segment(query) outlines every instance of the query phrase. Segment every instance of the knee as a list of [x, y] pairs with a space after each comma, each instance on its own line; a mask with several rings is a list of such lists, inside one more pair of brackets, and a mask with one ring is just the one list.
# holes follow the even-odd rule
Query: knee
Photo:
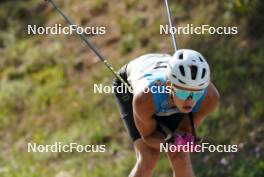
[[158, 161], [160, 156], [160, 152], [157, 150], [152, 150], [148, 152], [145, 152], [139, 155], [137, 160], [139, 167], [145, 170], [153, 170], [156, 165]]

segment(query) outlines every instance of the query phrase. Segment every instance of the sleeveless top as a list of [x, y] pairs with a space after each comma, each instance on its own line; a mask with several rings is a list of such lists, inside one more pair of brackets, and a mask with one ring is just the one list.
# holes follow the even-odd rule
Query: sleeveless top
[[[155, 110], [155, 115], [160, 116], [168, 116], [175, 113], [181, 113], [177, 107], [169, 108], [169, 94], [166, 90], [166, 70], [168, 61], [171, 56], [167, 54], [146, 54], [128, 63], [127, 68], [128, 81], [134, 89], [137, 87], [137, 81], [143, 78], [147, 80], [149, 84], [149, 88], [153, 88], [151, 90], [153, 96], [156, 112]], [[198, 111], [203, 100], [204, 100], [207, 93], [207, 87], [203, 96], [199, 99], [194, 107], [191, 112], [196, 112]]]

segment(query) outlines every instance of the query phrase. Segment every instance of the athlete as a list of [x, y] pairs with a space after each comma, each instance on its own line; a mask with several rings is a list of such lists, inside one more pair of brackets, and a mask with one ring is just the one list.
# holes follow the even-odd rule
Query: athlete
[[[166, 143], [168, 140], [168, 132], [182, 131], [194, 134], [193, 129], [199, 127], [207, 115], [214, 111], [218, 104], [219, 100], [219, 94], [216, 88], [210, 80], [210, 69], [208, 64], [204, 57], [199, 53], [193, 50], [185, 49], [180, 49], [173, 56], [166, 54], [148, 54], [131, 61], [119, 70], [120, 76], [133, 87], [133, 92], [119, 92], [117, 88], [121, 86], [125, 87], [119, 80], [115, 79], [113, 84], [115, 89], [115, 96], [125, 125], [131, 138], [132, 138], [137, 160], [135, 165], [128, 177], [148, 177], [152, 176], [155, 167], [159, 159], [161, 151], [160, 148], [161, 143]], [[179, 177], [195, 177], [192, 167], [190, 157], [190, 153], [186, 152], [169, 152], [167, 154], [173, 170], [173, 175]], [[192, 124], [189, 118], [191, 116]]]

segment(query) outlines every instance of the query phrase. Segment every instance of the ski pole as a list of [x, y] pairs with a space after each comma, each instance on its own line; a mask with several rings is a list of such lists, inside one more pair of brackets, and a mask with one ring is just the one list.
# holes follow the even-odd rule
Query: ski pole
[[171, 33], [172, 37], [173, 45], [175, 52], [178, 50], [176, 38], [176, 34], [171, 32], [172, 27], [173, 27], [172, 23], [171, 14], [169, 0], [165, 0], [167, 14], [169, 23], [170, 30], [169, 30]]
[[[132, 87], [122, 78], [114, 68], [105, 58], [99, 51], [95, 46], [90, 40], [89, 38], [82, 33], [77, 33], [81, 38], [88, 46], [96, 55], [104, 64], [112, 73], [118, 79], [128, 88], [130, 92], [132, 91]], [[78, 28], [78, 26], [73, 23], [60, 9], [53, 1], [54, 0], [44, 0], [50, 3], [58, 13], [62, 15], [62, 17], [66, 20], [69, 25], [73, 26], [73, 27], [76, 31]]]

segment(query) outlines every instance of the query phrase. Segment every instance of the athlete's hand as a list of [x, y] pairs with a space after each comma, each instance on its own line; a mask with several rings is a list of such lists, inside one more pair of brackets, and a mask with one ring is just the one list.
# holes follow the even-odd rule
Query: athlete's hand
[[189, 148], [190, 152], [194, 152], [196, 148], [197, 145], [201, 142], [201, 138], [198, 138], [194, 136], [190, 133], [178, 131], [174, 132], [174, 134], [170, 138], [165, 141], [171, 145], [175, 145], [178, 149], [179, 151], [183, 151], [183, 146], [188, 147], [188, 150]]

